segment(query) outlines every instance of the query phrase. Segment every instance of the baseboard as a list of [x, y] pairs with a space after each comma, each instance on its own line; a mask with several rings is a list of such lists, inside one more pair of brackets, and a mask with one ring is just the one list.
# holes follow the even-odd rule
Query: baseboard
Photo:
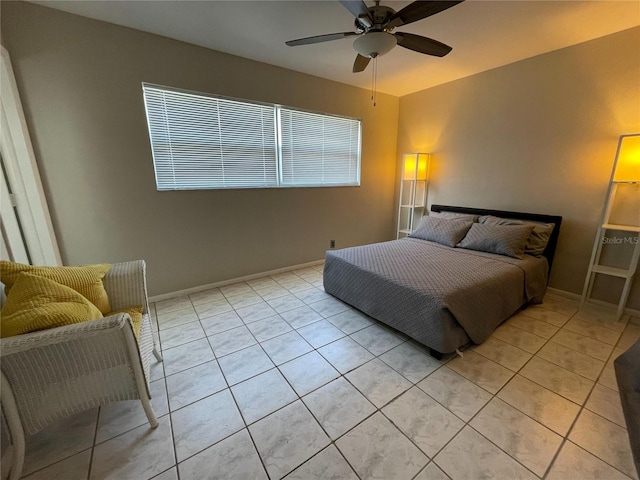
[[228, 285], [238, 283], [263, 277], [314, 266], [322, 264], [325, 260], [318, 260], [310, 262], [277, 269], [244, 276], [204, 285], [153, 296], [149, 297], [149, 302], [153, 303], [175, 297], [189, 295], [203, 291]]
[[547, 287], [547, 292], [557, 296], [570, 299], [579, 301], [582, 297], [580, 295], [551, 287]]
[[[550, 287], [548, 287], [547, 291], [555, 295], [577, 301], [581, 301], [581, 295]], [[605, 307], [610, 308], [614, 310], [618, 307], [616, 304], [611, 303], [600, 300], [595, 299], [591, 299], [586, 303]], [[624, 313], [633, 316], [640, 316], [640, 310], [633, 309], [626, 307]]]

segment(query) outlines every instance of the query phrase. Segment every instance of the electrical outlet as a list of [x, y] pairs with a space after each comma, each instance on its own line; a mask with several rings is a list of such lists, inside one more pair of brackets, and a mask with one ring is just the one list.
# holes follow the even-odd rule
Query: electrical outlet
[[335, 240], [330, 240], [330, 248], [333, 248], [331, 249], [335, 248]]

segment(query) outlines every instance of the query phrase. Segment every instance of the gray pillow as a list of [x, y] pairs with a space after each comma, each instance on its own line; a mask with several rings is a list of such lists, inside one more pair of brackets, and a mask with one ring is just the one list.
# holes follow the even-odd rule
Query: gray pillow
[[456, 245], [461, 248], [498, 254], [521, 259], [523, 256], [526, 243], [534, 227], [531, 225], [497, 225], [474, 223], [462, 241]]
[[423, 217], [419, 225], [409, 237], [432, 241], [446, 246], [455, 247], [463, 238], [473, 223], [471, 222], [455, 219], [436, 218], [429, 216]]
[[470, 222], [477, 222], [479, 217], [478, 215], [450, 212], [430, 212], [429, 215], [430, 217], [439, 218], [449, 219], [464, 220]]
[[479, 217], [478, 222], [482, 224], [501, 225], [533, 225], [533, 230], [529, 238], [528, 238], [524, 253], [536, 256], [541, 256], [544, 252], [554, 228], [555, 224], [503, 218], [488, 215]]

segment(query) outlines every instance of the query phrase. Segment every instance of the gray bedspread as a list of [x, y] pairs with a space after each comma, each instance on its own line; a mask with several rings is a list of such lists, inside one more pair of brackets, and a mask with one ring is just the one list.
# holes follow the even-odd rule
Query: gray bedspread
[[326, 252], [324, 272], [324, 288], [329, 293], [380, 321], [408, 335], [423, 344], [441, 353], [449, 353], [471, 341], [481, 343], [493, 332], [495, 328], [528, 301], [542, 298], [546, 290], [548, 267], [546, 259], [526, 255], [522, 260], [504, 256], [450, 247], [418, 239], [407, 238], [399, 240]]

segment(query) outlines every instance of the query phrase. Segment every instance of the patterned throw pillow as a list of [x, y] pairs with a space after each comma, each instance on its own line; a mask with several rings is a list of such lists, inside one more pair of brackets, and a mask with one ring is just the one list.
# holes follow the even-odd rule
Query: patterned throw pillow
[[521, 259], [523, 256], [526, 243], [534, 227], [531, 225], [493, 225], [474, 223], [462, 241], [456, 245], [461, 248], [498, 254]]
[[435, 218], [451, 219], [462, 220], [472, 222], [477, 222], [479, 217], [478, 215], [469, 214], [452, 212], [448, 212], [429, 212], [429, 216]]
[[82, 266], [67, 266], [61, 267], [37, 266], [5, 261], [0, 261], [0, 279], [5, 285], [5, 294], [8, 296], [20, 273], [25, 272], [52, 280], [57, 283], [71, 288], [86, 298], [97, 307], [103, 315], [110, 311], [109, 299], [103, 285], [102, 279], [112, 265], [102, 264]]
[[409, 235], [409, 237], [432, 241], [446, 246], [455, 247], [463, 238], [471, 226], [472, 222], [456, 219], [437, 218], [430, 216], [423, 218], [416, 230]]
[[51, 328], [78, 323], [103, 317], [97, 307], [75, 290], [47, 278], [22, 272], [18, 275], [2, 310], [0, 325], [0, 336], [5, 337]]
[[544, 252], [554, 228], [556, 224], [550, 223], [545, 223], [524, 221], [515, 219], [509, 219], [489, 215], [485, 216], [481, 216], [477, 221], [482, 224], [501, 225], [533, 225], [534, 228], [529, 238], [528, 238], [524, 253], [536, 256], [541, 256]]

